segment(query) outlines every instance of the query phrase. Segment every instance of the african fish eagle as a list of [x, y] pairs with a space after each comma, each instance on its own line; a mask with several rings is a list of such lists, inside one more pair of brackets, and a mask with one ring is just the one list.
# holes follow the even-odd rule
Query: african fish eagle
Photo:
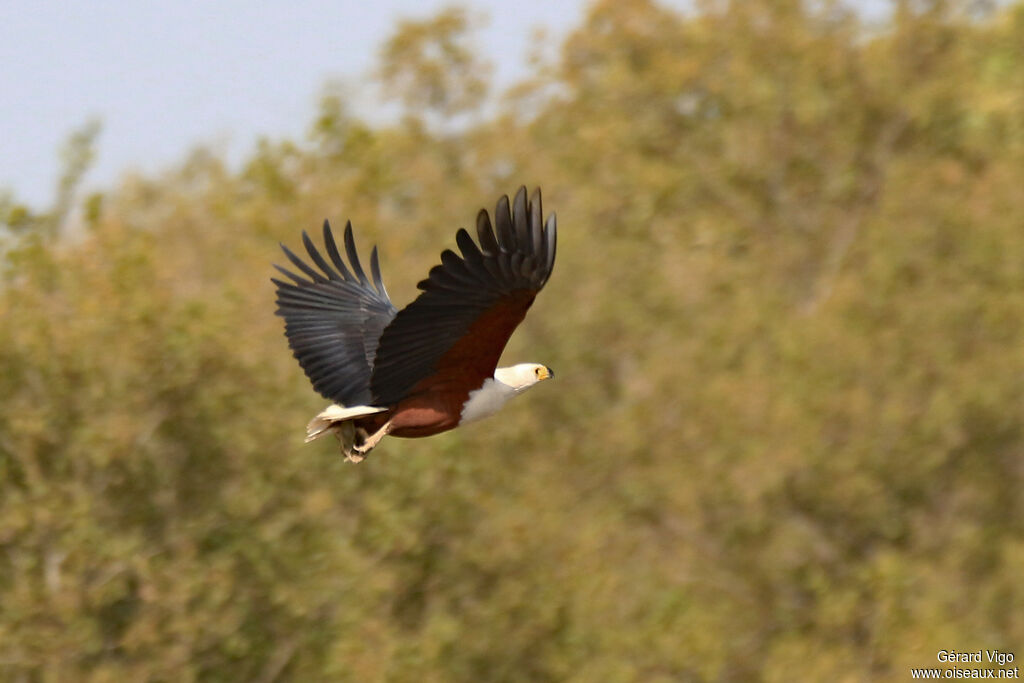
[[348, 461], [360, 462], [386, 435], [423, 438], [496, 413], [509, 399], [554, 374], [547, 366], [530, 362], [497, 369], [502, 350], [551, 274], [556, 252], [556, 218], [552, 213], [544, 223], [539, 188], [528, 202], [525, 187], [520, 188], [511, 205], [506, 195], [497, 201], [493, 227], [486, 209], [477, 213], [477, 243], [464, 228], [455, 234], [461, 257], [449, 249], [442, 252], [441, 260], [417, 286], [422, 292], [400, 312], [393, 306], [382, 281], [376, 246], [371, 253], [369, 279], [360, 265], [350, 223], [345, 226], [344, 245], [349, 264], [341, 257], [328, 222], [323, 223], [323, 238], [329, 263], [303, 231], [303, 243], [316, 270], [282, 244], [285, 255], [305, 277], [274, 264], [291, 282], [274, 279], [279, 315], [285, 319], [285, 332], [290, 348], [317, 392], [334, 402], [308, 424], [306, 442], [334, 432]]

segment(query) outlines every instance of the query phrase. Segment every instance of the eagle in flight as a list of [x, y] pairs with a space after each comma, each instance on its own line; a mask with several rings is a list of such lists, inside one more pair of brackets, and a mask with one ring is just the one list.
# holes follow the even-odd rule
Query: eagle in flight
[[290, 281], [275, 279], [278, 314], [283, 317], [289, 346], [316, 391], [333, 402], [308, 424], [306, 442], [334, 432], [348, 461], [360, 462], [386, 435], [423, 438], [496, 413], [511, 398], [554, 374], [547, 366], [530, 362], [497, 369], [498, 361], [510, 337], [549, 278], [555, 260], [557, 231], [554, 213], [544, 222], [539, 188], [529, 201], [522, 186], [511, 203], [506, 195], [497, 201], [493, 226], [486, 209], [477, 214], [475, 242], [464, 228], [455, 235], [461, 256], [450, 250], [442, 251], [441, 260], [417, 286], [422, 292], [400, 312], [392, 303], [382, 281], [376, 246], [370, 255], [370, 278], [360, 264], [350, 222], [345, 226], [344, 245], [348, 263], [342, 258], [327, 220], [322, 228], [326, 259], [304, 231], [302, 238], [312, 266], [282, 244], [281, 249], [302, 276], [274, 264]]

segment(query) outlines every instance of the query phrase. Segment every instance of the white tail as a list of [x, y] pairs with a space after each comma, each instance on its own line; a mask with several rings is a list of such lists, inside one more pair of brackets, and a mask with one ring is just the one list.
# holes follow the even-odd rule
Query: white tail
[[307, 443], [316, 439], [347, 422], [356, 418], [386, 411], [386, 408], [370, 406], [360, 406], [346, 407], [335, 404], [329, 406], [310, 421], [307, 426], [307, 435], [305, 440]]

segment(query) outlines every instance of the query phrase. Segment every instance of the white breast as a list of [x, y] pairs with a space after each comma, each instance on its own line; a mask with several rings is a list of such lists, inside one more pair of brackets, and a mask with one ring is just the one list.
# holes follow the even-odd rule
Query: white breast
[[461, 413], [460, 424], [484, 418], [494, 414], [516, 393], [513, 387], [489, 377], [480, 388], [470, 392], [467, 400], [464, 404]]

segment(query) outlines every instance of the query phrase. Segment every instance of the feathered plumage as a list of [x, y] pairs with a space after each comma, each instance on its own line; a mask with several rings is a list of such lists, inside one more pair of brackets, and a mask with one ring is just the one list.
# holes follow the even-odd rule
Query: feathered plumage
[[[364, 454], [358, 450], [375, 435], [424, 436], [457, 426], [470, 395], [495, 378], [495, 368], [505, 345], [551, 274], [556, 252], [557, 230], [554, 214], [544, 223], [539, 189], [528, 202], [525, 189], [521, 187], [512, 203], [504, 196], [497, 202], [493, 226], [486, 210], [477, 213], [476, 241], [462, 228], [455, 237], [461, 255], [449, 250], [442, 251], [441, 260], [417, 286], [422, 291], [415, 300], [399, 312], [390, 301], [382, 280], [376, 246], [370, 254], [371, 277], [366, 276], [357, 253], [350, 223], [345, 226], [344, 243], [348, 263], [341, 257], [328, 222], [324, 223], [323, 236], [327, 260], [304, 231], [303, 243], [315, 269], [282, 244], [285, 255], [303, 275], [276, 266], [291, 282], [276, 279], [278, 312], [286, 321], [285, 332], [294, 354], [318, 393], [342, 406], [381, 408], [352, 420], [356, 429], [349, 457]], [[547, 368], [539, 366], [532, 383], [551, 375]]]

